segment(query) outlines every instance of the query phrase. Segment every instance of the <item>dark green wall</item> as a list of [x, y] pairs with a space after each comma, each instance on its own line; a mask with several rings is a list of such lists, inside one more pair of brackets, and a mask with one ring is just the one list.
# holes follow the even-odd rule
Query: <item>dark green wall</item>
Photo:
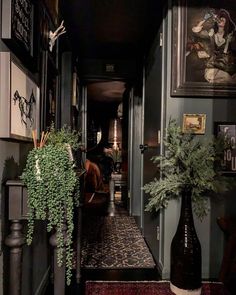
[[[206, 132], [204, 136], [213, 135], [214, 121], [224, 121], [226, 122], [235, 121], [236, 113], [236, 103], [234, 99], [230, 98], [205, 98], [197, 97], [193, 98], [189, 97], [171, 97], [170, 93], [171, 73], [172, 73], [171, 62], [172, 45], [171, 40], [171, 9], [163, 16], [163, 50], [161, 59], [162, 61], [162, 70], [157, 63], [160, 57], [159, 49], [159, 43], [154, 44], [153, 54], [148, 57], [153, 62], [149, 64], [146, 85], [146, 93], [154, 96], [158, 99], [161, 94], [162, 103], [161, 132], [164, 133], [164, 128], [168, 123], [170, 117], [177, 119], [180, 125], [182, 124], [182, 118], [184, 113], [189, 113], [194, 114], [201, 113], [206, 114]], [[236, 204], [233, 200], [234, 192], [228, 194], [226, 198], [219, 202], [213, 201], [209, 203], [211, 210], [207, 217], [201, 222], [195, 218], [196, 227], [202, 247], [202, 274], [203, 278], [217, 278], [218, 276], [224, 250], [224, 235], [218, 227], [216, 221], [217, 216], [230, 215], [236, 215]], [[170, 243], [175, 232], [179, 216], [180, 202], [176, 201], [172, 201], [166, 210], [160, 212], [160, 218], [161, 222], [160, 226], [161, 236], [159, 256], [159, 261], [162, 266], [162, 275], [164, 279], [169, 278], [170, 268]], [[153, 240], [152, 250], [157, 252], [157, 245], [155, 248], [155, 241]], [[152, 227], [153, 233], [155, 232], [152, 224], [150, 222], [150, 227]], [[160, 84], [160, 74], [162, 77], [162, 84]], [[160, 127], [157, 124], [156, 128]]]

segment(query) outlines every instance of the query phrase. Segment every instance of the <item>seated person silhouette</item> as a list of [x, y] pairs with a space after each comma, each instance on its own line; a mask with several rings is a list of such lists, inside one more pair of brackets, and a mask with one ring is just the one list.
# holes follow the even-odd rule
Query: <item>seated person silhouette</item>
[[86, 192], [90, 192], [103, 191], [104, 187], [100, 170], [97, 164], [87, 159], [86, 158], [85, 167], [86, 171], [87, 171], [85, 179], [85, 190]]
[[85, 207], [87, 213], [98, 214], [102, 214], [106, 213], [107, 208], [109, 201], [109, 191], [104, 190], [104, 186], [101, 172], [98, 165], [90, 160], [87, 159], [85, 163], [85, 168], [87, 172], [85, 178], [85, 201], [84, 203]]

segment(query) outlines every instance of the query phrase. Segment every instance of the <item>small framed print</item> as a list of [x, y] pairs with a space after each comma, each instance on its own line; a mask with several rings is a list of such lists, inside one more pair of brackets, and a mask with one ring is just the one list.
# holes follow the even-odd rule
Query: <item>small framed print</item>
[[183, 133], [200, 134], [205, 134], [206, 115], [207, 114], [184, 114], [183, 117], [183, 127], [182, 129]]
[[226, 174], [235, 174], [236, 172], [236, 122], [215, 122], [215, 127], [214, 125], [215, 130], [215, 134], [217, 137], [222, 135], [229, 145], [229, 147], [227, 143], [227, 148], [224, 150], [221, 161], [221, 168], [223, 173]]

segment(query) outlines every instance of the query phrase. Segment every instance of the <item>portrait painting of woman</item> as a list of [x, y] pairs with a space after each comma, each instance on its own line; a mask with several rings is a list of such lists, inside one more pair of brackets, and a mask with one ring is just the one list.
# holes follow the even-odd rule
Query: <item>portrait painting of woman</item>
[[191, 16], [191, 20], [188, 24], [188, 32], [186, 48], [186, 81], [193, 78], [191, 73], [195, 73], [194, 78], [196, 82], [207, 82], [211, 84], [236, 84], [236, 20], [229, 10], [222, 8], [208, 7], [201, 10], [199, 8], [197, 14]]

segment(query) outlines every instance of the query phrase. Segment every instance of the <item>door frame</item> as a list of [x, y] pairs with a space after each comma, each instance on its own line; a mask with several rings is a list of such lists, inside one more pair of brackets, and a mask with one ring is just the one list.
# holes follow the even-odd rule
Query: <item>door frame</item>
[[145, 84], [145, 69], [143, 69], [142, 76], [142, 87], [140, 93], [135, 94], [135, 86], [131, 89], [129, 101], [129, 116], [128, 129], [129, 127], [128, 135], [129, 143], [128, 141], [129, 150], [128, 157], [129, 161], [128, 186], [128, 193], [130, 205], [129, 213], [135, 218], [137, 224], [142, 231], [144, 223], [143, 192], [142, 188], [143, 186], [143, 155], [140, 149], [140, 145], [143, 141], [144, 115]]

